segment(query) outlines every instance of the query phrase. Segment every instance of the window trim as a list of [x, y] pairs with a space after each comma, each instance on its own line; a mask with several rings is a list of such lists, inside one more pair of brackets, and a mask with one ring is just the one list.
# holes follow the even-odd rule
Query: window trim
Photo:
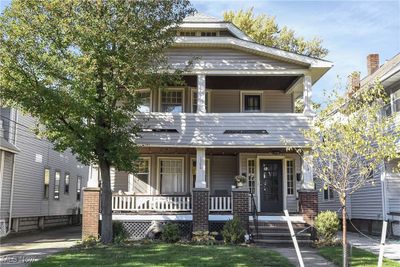
[[[296, 167], [295, 159], [288, 159], [284, 160], [286, 161], [285, 168], [286, 166], [285, 176], [286, 174], [286, 196], [296, 196]], [[293, 192], [291, 193], [288, 192], [289, 188], [288, 183], [289, 183], [288, 162], [292, 162], [292, 186]]]
[[[192, 165], [195, 160], [196, 162], [196, 157], [190, 157], [190, 171], [189, 169], [190, 175], [190, 191], [191, 193], [194, 187], [192, 186], [193, 184], [193, 178]], [[210, 159], [206, 157], [207, 173], [207, 181], [206, 188], [211, 189], [210, 186], [210, 173], [211, 175], [210, 166]]]
[[139, 89], [135, 91], [139, 93], [144, 93], [149, 92], [150, 94], [149, 99], [150, 97], [149, 106], [149, 112], [140, 112], [138, 109], [138, 112], [143, 113], [149, 113], [153, 112], [153, 93], [151, 89]]
[[[145, 193], [138, 193], [134, 191], [135, 186], [134, 188], [135, 183], [134, 181], [135, 177], [135, 173], [129, 173], [128, 176], [128, 192], [133, 193], [136, 195], [147, 195], [151, 194], [151, 172], [152, 174], [151, 168], [152, 164], [151, 163], [151, 157], [139, 157], [139, 160], [147, 160], [148, 162], [148, 184], [147, 189]], [[130, 185], [131, 183], [131, 187]], [[133, 190], [130, 190], [131, 189]]]
[[[80, 175], [75, 176], [77, 177], [76, 184], [76, 201], [79, 201], [80, 202], [82, 198], [82, 176]], [[80, 179], [80, 185], [78, 188], [78, 182]], [[79, 194], [79, 199], [78, 196], [78, 192]], [[79, 189], [79, 193], [78, 191]]]
[[[65, 194], [69, 195], [70, 190], [70, 186], [71, 176], [69, 172], [65, 172], [64, 175], [64, 194]], [[66, 180], [67, 174], [68, 176], [68, 193], [66, 190], [67, 187], [65, 186], [67, 185]]]
[[249, 161], [254, 161], [254, 174], [253, 172], [254, 178], [254, 182], [253, 180], [254, 186], [254, 190], [253, 195], [256, 196], [257, 196], [257, 159], [255, 158], [249, 157], [251, 158], [247, 158], [246, 163], [246, 168], [247, 180], [247, 184], [249, 187], [250, 190], [249, 182], [249, 178], [248, 180], [250, 174], [249, 167]]
[[172, 88], [167, 88], [163, 90], [159, 91], [158, 106], [158, 111], [164, 113], [174, 113], [172, 112], [165, 112], [161, 111], [162, 101], [162, 93], [165, 91], [173, 92], [174, 91], [178, 91], [182, 92], [182, 112], [180, 113], [185, 113], [185, 88], [177, 87], [170, 87]]
[[[61, 193], [60, 195], [61, 183], [61, 170], [57, 169], [55, 169], [54, 172], [54, 176], [53, 193], [53, 199], [58, 201], [59, 199], [60, 201], [60, 197]], [[58, 190], [58, 198], [56, 198], [56, 174], [59, 173]]]
[[[49, 167], [44, 167], [43, 176], [43, 195], [42, 193], [43, 200], [49, 200], [50, 193], [50, 189], [51, 173], [51, 168]], [[46, 170], [48, 170], [49, 174], [49, 178], [47, 186], [47, 197], [45, 193], [46, 192], [45, 189], [46, 183], [45, 185], [45, 180]]]
[[[325, 184], [323, 184], [322, 196], [322, 200], [325, 202], [330, 202], [335, 201], [335, 191], [330, 187], [332, 186], [327, 186], [327, 189], [325, 189]], [[326, 200], [325, 195], [325, 191], [327, 191], [328, 193], [328, 197]], [[330, 190], [332, 193], [332, 197], [331, 199], [331, 194], [329, 192]]]
[[[263, 91], [258, 90], [252, 91], [242, 91], [244, 90], [240, 91], [240, 112], [243, 113], [259, 113], [263, 112]], [[255, 110], [250, 111], [246, 111], [244, 105], [245, 105], [244, 98], [247, 95], [259, 95], [260, 97], [260, 110], [258, 111], [253, 111]]]
[[[157, 157], [157, 187], [156, 191], [158, 195], [164, 195], [160, 192], [162, 191], [161, 184], [162, 183], [161, 178], [160, 165], [161, 167], [161, 160], [180, 160], [182, 163], [182, 175], [183, 191], [185, 192], [179, 193], [170, 193], [173, 195], [175, 194], [180, 195], [185, 194], [187, 193], [187, 189], [185, 185], [185, 157], [173, 157], [164, 156], [160, 157]], [[171, 195], [169, 194], [163, 194], [166, 195]]]
[[[212, 113], [211, 108], [211, 91], [210, 89], [206, 89], [206, 95], [208, 94], [207, 104], [206, 109], [206, 113]], [[194, 110], [193, 106], [194, 102], [193, 103], [194, 97], [194, 93], [197, 93], [198, 89], [196, 88], [190, 88], [190, 97], [191, 113], [195, 113]], [[208, 106], [208, 111], [207, 109]], [[197, 103], [196, 104], [197, 106]]]

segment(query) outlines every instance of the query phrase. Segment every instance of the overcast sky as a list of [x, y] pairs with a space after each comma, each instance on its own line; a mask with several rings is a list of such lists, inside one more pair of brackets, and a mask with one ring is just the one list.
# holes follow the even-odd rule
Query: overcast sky
[[[400, 52], [400, 0], [380, 1], [332, 1], [328, 0], [312, 1], [260, 1], [248, 0], [244, 1], [234, 0], [197, 0], [192, 2], [198, 11], [221, 19], [224, 10], [237, 10], [253, 7], [257, 14], [263, 13], [275, 16], [279, 25], [285, 25], [295, 30], [299, 35], [309, 38], [316, 36], [320, 37], [324, 40], [323, 45], [330, 51], [326, 59], [334, 62], [334, 67], [314, 86], [313, 95], [314, 101], [323, 102], [324, 98], [323, 94], [324, 90], [332, 90], [338, 83], [338, 77], [345, 84], [347, 75], [353, 71], [361, 71], [362, 78], [366, 73], [366, 56], [371, 53], [380, 53], [381, 64]], [[11, 1], [0, 0], [0, 11]]]

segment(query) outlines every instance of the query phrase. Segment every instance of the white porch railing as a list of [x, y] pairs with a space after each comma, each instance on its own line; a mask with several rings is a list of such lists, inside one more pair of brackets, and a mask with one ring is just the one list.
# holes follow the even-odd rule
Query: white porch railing
[[191, 211], [191, 196], [153, 196], [131, 195], [113, 195], [112, 200], [112, 210], [115, 211]]
[[209, 206], [209, 211], [232, 211], [232, 206], [231, 197], [229, 196], [219, 196], [221, 197], [216, 196], [212, 196], [210, 197]]

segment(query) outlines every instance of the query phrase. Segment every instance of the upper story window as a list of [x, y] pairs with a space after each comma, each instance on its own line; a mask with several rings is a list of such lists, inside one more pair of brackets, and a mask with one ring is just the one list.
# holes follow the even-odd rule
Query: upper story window
[[138, 111], [143, 113], [150, 112], [151, 112], [151, 92], [152, 91], [148, 90], [137, 91], [137, 95], [139, 99], [140, 103], [138, 106]]
[[399, 112], [400, 110], [400, 89], [398, 90], [392, 94], [392, 106], [393, 112]]
[[179, 34], [181, 36], [196, 36], [196, 32], [192, 31], [180, 31]]
[[55, 171], [54, 184], [54, 196], [53, 194], [54, 199], [59, 200], [60, 196], [60, 184], [61, 172], [59, 171]]
[[[192, 113], [196, 113], [197, 111], [197, 100], [198, 102], [197, 94], [197, 90], [192, 90]], [[209, 103], [210, 99], [210, 92], [208, 91], [206, 91], [205, 104], [206, 108], [206, 112], [210, 112], [209, 107], [210, 107]]]
[[203, 37], [208, 36], [206, 37], [217, 36], [217, 32], [213, 32], [209, 31], [211, 32], [201, 32], [201, 36]]
[[49, 197], [49, 190], [50, 174], [50, 170], [49, 168], [45, 168], [44, 171], [44, 186], [43, 197], [44, 199], [48, 199]]
[[262, 106], [262, 93], [260, 92], [242, 92], [241, 99], [241, 111], [244, 112], [261, 112]]
[[183, 112], [184, 108], [184, 95], [183, 90], [166, 90], [161, 93], [160, 110], [162, 112], [180, 113]]

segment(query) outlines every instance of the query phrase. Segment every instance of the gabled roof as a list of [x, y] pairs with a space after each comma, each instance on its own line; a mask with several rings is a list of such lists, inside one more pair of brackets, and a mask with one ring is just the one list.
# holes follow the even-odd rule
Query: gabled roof
[[197, 13], [194, 14], [187, 17], [182, 21], [185, 22], [219, 22], [225, 22], [211, 16], [209, 16], [205, 14], [197, 12]]
[[384, 86], [388, 86], [392, 83], [396, 82], [400, 80], [400, 53], [399, 53], [379, 67], [379, 69], [374, 72], [374, 73], [363, 78], [360, 82], [361, 88], [362, 88], [369, 85], [368, 84], [372, 83], [377, 80], [379, 80]]

